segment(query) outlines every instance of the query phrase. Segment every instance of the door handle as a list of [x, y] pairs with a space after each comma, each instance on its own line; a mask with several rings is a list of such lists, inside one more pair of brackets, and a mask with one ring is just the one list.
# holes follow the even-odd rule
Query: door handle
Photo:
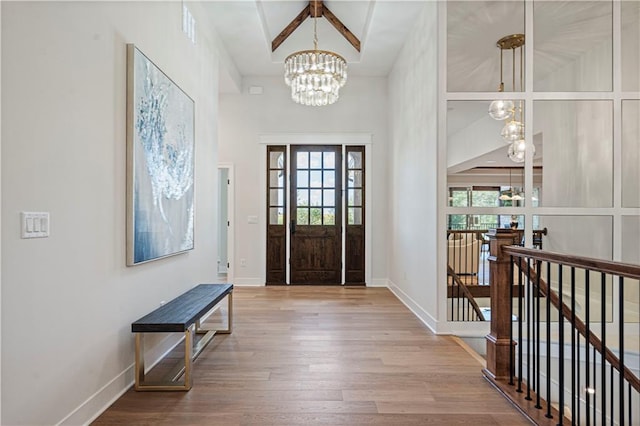
[[295, 234], [296, 230], [296, 224], [295, 220], [291, 220], [290, 225], [290, 232], [291, 234]]

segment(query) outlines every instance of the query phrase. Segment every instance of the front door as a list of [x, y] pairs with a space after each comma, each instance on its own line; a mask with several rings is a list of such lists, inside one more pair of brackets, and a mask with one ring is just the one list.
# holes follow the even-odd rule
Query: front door
[[342, 250], [341, 172], [341, 146], [291, 146], [290, 221], [290, 284], [342, 284], [342, 270], [341, 266]]

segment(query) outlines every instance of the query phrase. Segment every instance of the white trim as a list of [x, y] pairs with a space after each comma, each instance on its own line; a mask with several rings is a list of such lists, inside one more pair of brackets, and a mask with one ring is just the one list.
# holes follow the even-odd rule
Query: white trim
[[391, 292], [424, 324], [435, 334], [437, 334], [437, 327], [438, 321], [427, 312], [417, 303], [399, 288], [396, 284], [389, 280], [388, 287]]
[[233, 283], [235, 275], [235, 251], [235, 226], [235, 169], [233, 163], [218, 163], [218, 170], [223, 169], [227, 169], [229, 182], [227, 189], [227, 216], [229, 221], [229, 225], [227, 228], [227, 259], [230, 266], [227, 268], [227, 282]]
[[[438, 106], [437, 149], [437, 193], [438, 207], [436, 238], [437, 238], [436, 251], [437, 260], [436, 271], [437, 283], [447, 283], [447, 251], [445, 246], [447, 238], [447, 207], [448, 203], [447, 150], [447, 98], [446, 94], [447, 88], [447, 2], [438, 2]], [[436, 285], [437, 302], [438, 300], [436, 315], [440, 321], [446, 321], [447, 315], [447, 286]]]
[[[258, 195], [259, 199], [258, 228], [260, 230], [258, 240], [259, 243], [258, 252], [259, 257], [258, 262], [261, 268], [259, 281], [261, 285], [265, 285], [266, 281], [266, 227], [268, 222], [267, 211], [267, 177], [267, 144], [260, 144], [259, 149], [260, 153], [258, 157], [258, 170], [259, 188]], [[287, 206], [289, 202], [288, 196], [289, 190], [288, 174], [286, 174], [287, 180], [287, 188], [285, 197], [287, 197]], [[288, 242], [288, 226], [286, 226], [287, 240]], [[289, 158], [288, 147], [287, 149], [287, 159]], [[254, 284], [246, 284], [249, 285], [256, 285]]]
[[[343, 173], [346, 165], [345, 147], [355, 145], [364, 146], [365, 152], [365, 283], [372, 283], [372, 219], [373, 211], [372, 206], [373, 188], [371, 171], [373, 162], [372, 155], [373, 133], [355, 133], [283, 133], [265, 134], [259, 135], [258, 140], [260, 151], [258, 170], [259, 174], [259, 188], [266, 188], [267, 156], [267, 145], [286, 145], [287, 164], [286, 173], [287, 190], [285, 195], [288, 207], [290, 203], [290, 167], [291, 157], [290, 146], [295, 145], [337, 145], [342, 146]], [[260, 246], [260, 257], [259, 262], [261, 269], [261, 286], [266, 282], [266, 227], [268, 222], [266, 191], [260, 190], [260, 203], [259, 224], [261, 231], [259, 240]], [[286, 226], [286, 282], [290, 283], [290, 264], [289, 260], [290, 250], [290, 233], [289, 226]], [[343, 231], [342, 247], [345, 248], [345, 235]], [[342, 264], [345, 265], [345, 254], [343, 249], [342, 258]], [[343, 195], [345, 192], [346, 184], [343, 179]], [[343, 197], [343, 211], [345, 211], [345, 197]], [[344, 284], [344, 269], [342, 268], [342, 280]], [[346, 230], [344, 219], [342, 228]]]
[[69, 425], [90, 424], [126, 392], [127, 392], [134, 382], [134, 373], [133, 365], [131, 365], [117, 376], [92, 395], [63, 419], [55, 425]]
[[[68, 425], [89, 424], [102, 414], [109, 407], [133, 386], [135, 380], [134, 375], [134, 364], [132, 363], [119, 374], [94, 393], [55, 425]], [[145, 370], [149, 371], [155, 366], [184, 339], [184, 334], [171, 333], [161, 341], [154, 347], [145, 352]], [[148, 362], [149, 358], [154, 361]]]
[[367, 285], [367, 287], [385, 288], [389, 288], [389, 280], [387, 279], [382, 279], [376, 278], [378, 279], [372, 279]]
[[258, 143], [268, 145], [368, 145], [372, 144], [372, 133], [353, 133], [286, 133], [264, 134], [259, 135]]
[[[365, 218], [365, 283], [373, 283], [372, 275], [373, 243], [372, 223], [374, 214], [372, 209], [373, 191], [372, 174], [373, 176], [372, 142], [370, 139], [369, 143], [364, 144], [365, 168], [365, 212], [364, 210]], [[346, 220], [346, 214], [344, 215]], [[346, 196], [345, 199], [346, 204]]]
[[259, 277], [257, 278], [243, 278], [237, 277], [235, 280], [234, 285], [239, 287], [243, 286], [252, 287], [256, 287], [265, 286], [265, 280]]

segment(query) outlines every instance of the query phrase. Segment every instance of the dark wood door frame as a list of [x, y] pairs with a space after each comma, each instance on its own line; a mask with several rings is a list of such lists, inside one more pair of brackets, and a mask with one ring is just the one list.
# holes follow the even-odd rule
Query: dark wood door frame
[[[267, 205], [265, 253], [266, 265], [265, 284], [272, 285], [303, 284], [295, 274], [295, 263], [293, 270], [290, 262], [295, 262], [295, 246], [291, 254], [291, 242], [295, 240], [299, 227], [295, 207], [290, 205], [297, 201], [297, 174], [293, 169], [296, 153], [305, 147], [308, 152], [321, 152], [323, 148], [330, 147], [334, 154], [339, 153], [338, 167], [343, 170], [336, 170], [335, 196], [334, 206], [303, 206], [309, 209], [308, 218], [312, 207], [319, 211], [326, 207], [335, 208], [335, 225], [341, 225], [339, 229], [334, 228], [337, 237], [330, 235], [320, 227], [316, 230], [310, 229], [310, 225], [301, 225], [318, 234], [313, 237], [318, 244], [326, 244], [332, 240], [336, 245], [329, 245], [337, 267], [330, 273], [323, 272], [305, 281], [320, 284], [366, 285], [370, 272], [370, 246], [365, 237], [371, 230], [365, 219], [365, 212], [369, 211], [369, 201], [365, 202], [365, 185], [366, 179], [365, 155], [368, 149], [367, 143], [357, 144], [348, 143], [340, 145], [324, 144], [298, 145], [285, 139], [285, 145], [267, 144], [266, 151], [266, 177]], [[306, 261], [312, 268], [320, 266], [317, 256], [311, 254]], [[323, 190], [327, 188], [308, 186], [306, 190]], [[305, 171], [323, 172], [321, 169], [312, 168]], [[291, 219], [296, 219], [293, 227]], [[316, 214], [316, 218], [324, 216]]]

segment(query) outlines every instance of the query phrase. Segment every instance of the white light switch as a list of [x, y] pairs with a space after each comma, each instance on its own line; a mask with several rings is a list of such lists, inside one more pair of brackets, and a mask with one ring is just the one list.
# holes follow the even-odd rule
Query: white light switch
[[21, 236], [23, 239], [30, 238], [45, 238], [49, 236], [50, 225], [49, 222], [49, 212], [21, 212]]

